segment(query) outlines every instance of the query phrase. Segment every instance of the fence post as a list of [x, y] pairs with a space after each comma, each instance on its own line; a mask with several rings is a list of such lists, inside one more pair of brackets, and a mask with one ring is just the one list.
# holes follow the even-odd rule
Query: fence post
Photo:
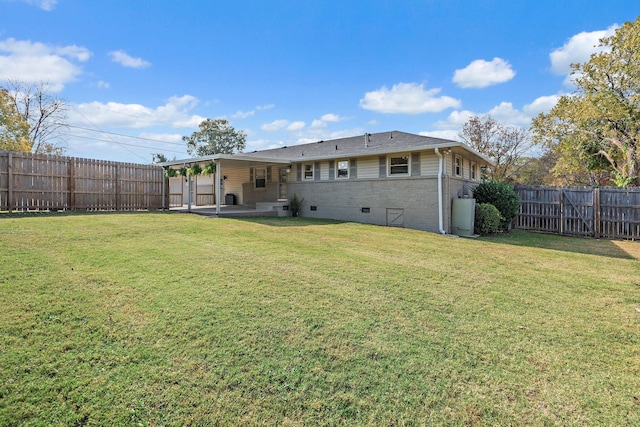
[[596, 187], [593, 191], [593, 198], [594, 220], [594, 237], [599, 239], [601, 234], [601, 213], [600, 192], [600, 188]]
[[69, 195], [68, 196], [67, 204], [70, 210], [75, 210], [75, 163], [73, 157], [67, 161], [68, 163], [68, 183], [67, 183]]
[[559, 233], [561, 236], [564, 232], [564, 192], [562, 187], [560, 187], [559, 189], [558, 187], [559, 195]]
[[121, 203], [120, 196], [121, 191], [120, 184], [119, 164], [115, 164], [115, 193], [116, 191], [115, 197], [116, 211], [119, 211]]
[[13, 200], [13, 155], [10, 151], [8, 154], [8, 208], [10, 213], [12, 212]]

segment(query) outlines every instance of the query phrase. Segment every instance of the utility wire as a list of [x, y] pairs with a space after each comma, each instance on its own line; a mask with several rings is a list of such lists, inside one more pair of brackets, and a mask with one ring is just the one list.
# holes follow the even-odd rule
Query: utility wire
[[[60, 135], [65, 136], [81, 139], [85, 139], [103, 142], [112, 143], [119, 145], [125, 146], [129, 146], [148, 149], [153, 150], [158, 147], [151, 147], [117, 141], [110, 139], [109, 140], [85, 136], [81, 136], [77, 135], [61, 133]], [[164, 151], [175, 153], [184, 154], [184, 151], [181, 151], [164, 149]], [[137, 154], [132, 152], [132, 154]], [[138, 156], [142, 158], [142, 156]], [[127, 147], [122, 147], [125, 148]]]
[[183, 126], [177, 125], [173, 123], [164, 122], [157, 120], [144, 119], [139, 116], [132, 114], [125, 113], [121, 111], [112, 110], [101, 105], [99, 105], [98, 108], [111, 112], [135, 118], [141, 121], [144, 121], [150, 123], [154, 123], [167, 125], [172, 127], [173, 128], [193, 128], [193, 126]]
[[149, 138], [133, 136], [125, 134], [118, 133], [99, 130], [87, 128], [79, 126], [70, 125], [66, 125], [67, 127], [72, 128], [84, 130], [92, 132], [108, 134], [109, 135], [113, 135], [126, 137], [134, 139], [138, 139], [147, 141], [163, 143], [164, 144], [177, 145], [184, 146], [184, 143], [172, 142], [153, 139]]
[[[109, 138], [112, 142], [118, 144], [123, 148], [135, 156], [140, 158], [144, 160], [145, 162], [149, 159], [147, 159], [139, 154], [130, 149], [124, 144], [120, 143], [112, 138]], [[74, 106], [72, 105], [73, 108], [89, 123], [94, 127], [97, 129], [101, 130], [99, 127], [92, 122]], [[73, 135], [68, 135], [71, 136]]]

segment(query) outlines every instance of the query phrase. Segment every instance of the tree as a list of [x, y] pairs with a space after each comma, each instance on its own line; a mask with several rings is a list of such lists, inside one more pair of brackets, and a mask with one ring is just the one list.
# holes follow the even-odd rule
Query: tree
[[37, 153], [54, 154], [63, 154], [65, 144], [60, 134], [61, 130], [67, 127], [66, 103], [61, 99], [50, 95], [51, 90], [48, 83], [42, 82], [35, 84], [26, 83], [16, 80], [8, 80], [5, 84], [5, 89], [14, 108], [28, 125], [28, 131], [30, 146], [30, 151]]
[[246, 134], [242, 131], [237, 131], [224, 119], [215, 119], [217, 120], [206, 119], [199, 124], [199, 131], [194, 132], [190, 137], [183, 136], [182, 139], [187, 145], [187, 151], [190, 155], [194, 155], [199, 157], [214, 154], [232, 154], [241, 152], [245, 149], [246, 141]]
[[0, 88], [0, 150], [30, 152], [31, 146], [29, 139], [29, 127], [15, 108], [6, 90]]
[[488, 179], [493, 180], [507, 182], [514, 180], [519, 167], [519, 160], [531, 146], [529, 132], [525, 129], [500, 123], [488, 115], [471, 117], [463, 126], [460, 136], [464, 142], [472, 148], [492, 159], [496, 165], [487, 171]]
[[640, 153], [638, 144], [640, 139], [640, 16], [636, 21], [623, 24], [612, 36], [600, 40], [600, 46], [606, 50], [592, 55], [586, 63], [572, 65], [576, 91], [572, 94], [563, 96], [548, 114], [540, 114], [533, 122], [534, 141], [552, 149], [558, 154], [559, 160], [555, 170], [556, 174], [588, 171], [593, 184], [598, 184], [609, 177], [617, 185], [640, 184], [638, 177], [640, 169]]
[[158, 163], [167, 162], [168, 160], [166, 156], [162, 153], [156, 153], [152, 155], [153, 157], [153, 163]]

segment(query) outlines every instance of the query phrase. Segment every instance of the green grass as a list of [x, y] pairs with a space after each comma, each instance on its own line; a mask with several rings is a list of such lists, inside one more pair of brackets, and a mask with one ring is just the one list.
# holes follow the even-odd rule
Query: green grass
[[462, 239], [411, 230], [298, 218], [212, 219], [182, 214], [3, 215], [0, 227], [0, 425], [291, 425], [640, 425], [640, 244], [567, 238], [519, 232], [487, 239]]

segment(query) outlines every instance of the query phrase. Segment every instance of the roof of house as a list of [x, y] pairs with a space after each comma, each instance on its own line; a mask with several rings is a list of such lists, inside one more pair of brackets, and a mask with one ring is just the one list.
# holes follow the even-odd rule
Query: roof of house
[[491, 163], [489, 159], [460, 142], [396, 131], [369, 134], [303, 144], [266, 150], [255, 151], [251, 153], [243, 153], [247, 156], [255, 155], [262, 158], [287, 159], [291, 161], [299, 161], [377, 155], [417, 151], [428, 149], [462, 147], [486, 160]]
[[474, 150], [461, 142], [397, 131], [391, 131], [336, 139], [250, 152], [233, 155], [213, 155], [190, 159], [186, 159], [169, 162], [161, 163], [162, 166], [169, 166], [178, 164], [221, 159], [228, 159], [264, 161], [269, 160], [279, 162], [296, 162], [376, 155], [381, 155], [412, 152], [438, 148], [443, 149], [459, 147], [475, 155], [490, 164], [494, 164], [488, 157]]

